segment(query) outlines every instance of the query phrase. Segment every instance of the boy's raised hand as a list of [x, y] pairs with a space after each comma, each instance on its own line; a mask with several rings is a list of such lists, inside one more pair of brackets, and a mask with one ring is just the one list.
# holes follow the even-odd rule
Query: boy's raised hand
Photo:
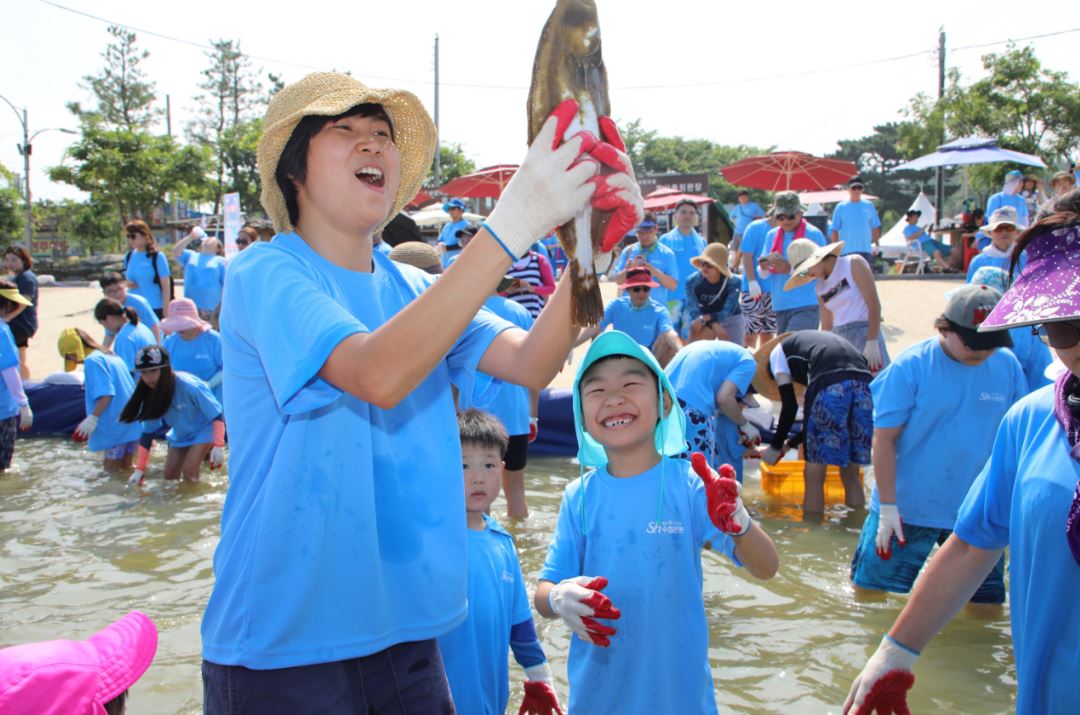
[[691, 456], [691, 466], [705, 484], [706, 494], [709, 516], [716, 527], [725, 533], [734, 536], [742, 536], [750, 529], [751, 519], [741, 499], [741, 486], [736, 479], [734, 468], [727, 464], [721, 465], [719, 474], [709, 466], [704, 455], [695, 451]]
[[525, 693], [517, 715], [564, 715], [559, 703], [557, 695], [547, 682], [540, 680], [530, 680], [525, 682], [524, 687]]
[[614, 620], [621, 617], [621, 611], [613, 605], [610, 599], [600, 592], [609, 584], [605, 577], [578, 576], [563, 581], [553, 587], [548, 595], [548, 602], [553, 612], [565, 621], [580, 638], [602, 647], [610, 646], [609, 636], [615, 635], [616, 629], [599, 623], [594, 619], [598, 618]]

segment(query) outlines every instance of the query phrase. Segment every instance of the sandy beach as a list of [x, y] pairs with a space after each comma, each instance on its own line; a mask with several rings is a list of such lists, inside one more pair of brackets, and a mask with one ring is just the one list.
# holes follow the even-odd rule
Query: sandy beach
[[[95, 283], [79, 287], [42, 286], [39, 293], [39, 331], [30, 343], [28, 358], [32, 379], [41, 379], [55, 371], [64, 369], [56, 345], [61, 330], [68, 327], [80, 327], [99, 338], [103, 338], [103, 329], [93, 318], [92, 309], [103, 296], [99, 286]], [[963, 284], [960, 277], [954, 280], [931, 278], [912, 280], [880, 280], [877, 285], [883, 307], [885, 332], [890, 355], [895, 356], [908, 346], [933, 334], [932, 320], [944, 309], [946, 292]], [[571, 387], [575, 368], [587, 349], [587, 344], [576, 349], [573, 363], [561, 371], [551, 383], [551, 387]], [[616, 291], [614, 283], [603, 283], [602, 288], [606, 302], [614, 298]]]

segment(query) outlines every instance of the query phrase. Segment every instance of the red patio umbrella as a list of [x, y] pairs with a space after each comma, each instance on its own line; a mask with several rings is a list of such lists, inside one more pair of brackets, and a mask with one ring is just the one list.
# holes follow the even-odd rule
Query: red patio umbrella
[[507, 164], [488, 167], [467, 175], [458, 177], [448, 182], [441, 187], [440, 192], [452, 197], [481, 198], [499, 198], [502, 191], [516, 172], [518, 165]]
[[673, 208], [679, 203], [685, 200], [689, 200], [699, 206], [714, 202], [713, 198], [703, 195], [689, 194], [667, 187], [663, 187], [652, 192], [644, 198], [643, 206], [645, 211], [663, 211]]
[[788, 151], [750, 157], [720, 168], [720, 172], [728, 182], [734, 185], [773, 191], [791, 190], [798, 191], [809, 191], [824, 190], [845, 182], [857, 174], [857, 166], [849, 161], [821, 158], [801, 152]]
[[434, 197], [427, 193], [425, 190], [421, 189], [417, 194], [405, 207], [408, 210], [415, 210], [433, 201]]

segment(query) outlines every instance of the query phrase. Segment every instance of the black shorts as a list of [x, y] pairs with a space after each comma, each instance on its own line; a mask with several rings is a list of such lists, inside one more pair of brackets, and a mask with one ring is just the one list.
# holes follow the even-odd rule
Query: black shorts
[[15, 345], [20, 348], [24, 348], [28, 347], [28, 342], [32, 334], [27, 332], [23, 326], [19, 325], [9, 325], [14, 338]]
[[504, 460], [505, 469], [513, 471], [521, 470], [525, 468], [527, 464], [528, 448], [528, 434], [510, 436], [506, 453]]

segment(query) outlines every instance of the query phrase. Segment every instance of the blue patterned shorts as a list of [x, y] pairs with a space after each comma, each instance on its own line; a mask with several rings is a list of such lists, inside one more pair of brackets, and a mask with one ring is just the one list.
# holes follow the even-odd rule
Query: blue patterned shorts
[[[707, 415], [689, 406], [680, 398], [679, 405], [683, 410], [687, 420], [686, 437], [689, 444], [690, 452], [700, 452], [704, 454], [710, 465], [715, 465], [719, 456], [716, 443], [716, 417], [712, 415]], [[689, 454], [679, 455], [684, 458], [689, 459]]]
[[844, 380], [825, 387], [816, 393], [806, 424], [806, 462], [844, 467], [850, 464], [869, 464], [871, 460], [871, 448], [873, 432], [873, 408], [871, 394], [868, 383], [857, 380]]

